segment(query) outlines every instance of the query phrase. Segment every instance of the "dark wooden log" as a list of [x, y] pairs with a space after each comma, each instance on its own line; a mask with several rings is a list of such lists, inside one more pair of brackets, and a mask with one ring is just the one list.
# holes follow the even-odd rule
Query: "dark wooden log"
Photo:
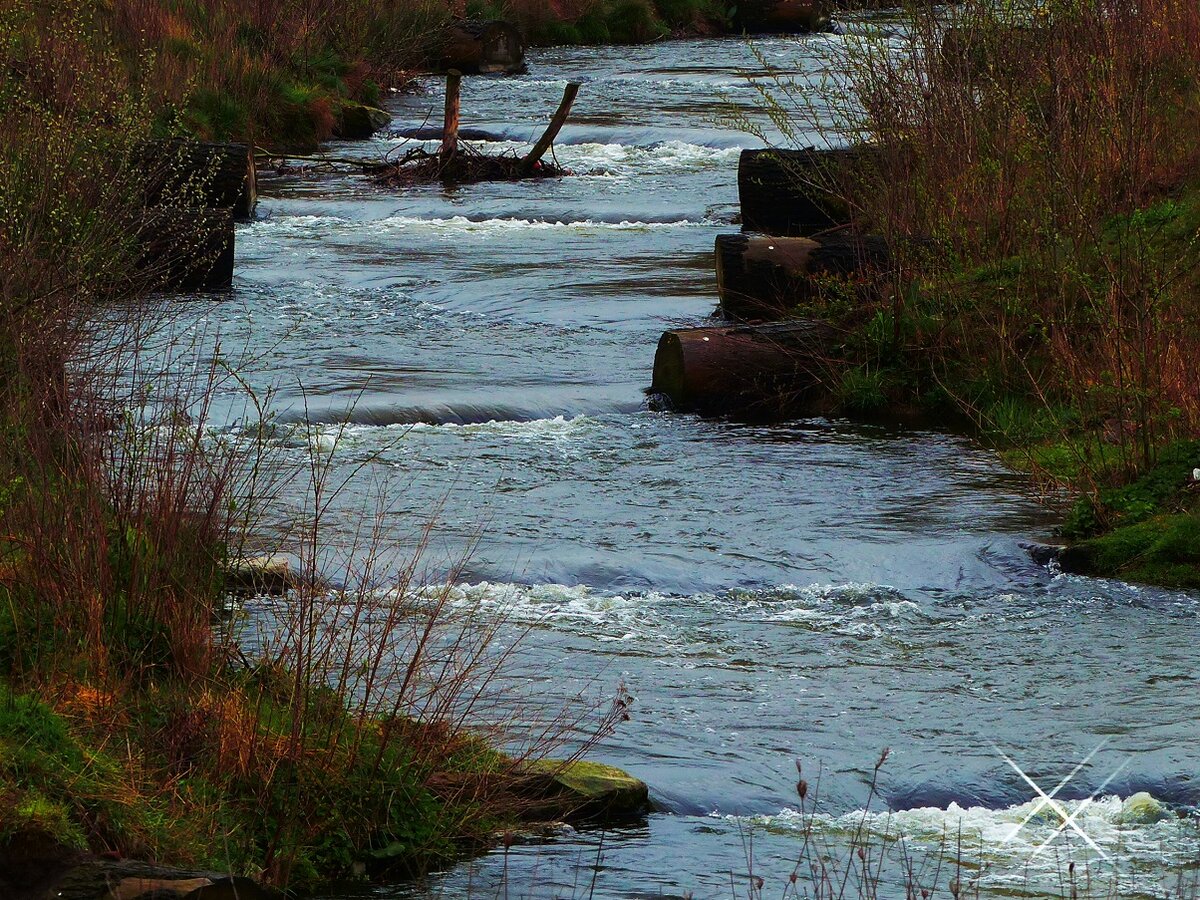
[[734, 8], [734, 26], [739, 30], [752, 33], [807, 33], [827, 30], [831, 24], [831, 3], [826, 0], [741, 0]]
[[769, 149], [744, 151], [740, 154], [738, 177], [743, 229], [777, 235], [806, 236], [848, 223], [852, 216], [843, 199], [845, 188], [864, 173], [877, 159], [876, 152], [867, 148], [843, 148], [824, 150], [811, 148], [800, 150]]
[[815, 238], [767, 236], [742, 234], [719, 235], [716, 239], [716, 273], [722, 313], [728, 318], [744, 320], [776, 319], [816, 293], [825, 279], [836, 278], [866, 281], [890, 268], [890, 254], [886, 241], [876, 236], [862, 236], [847, 232], [831, 232]]
[[242, 221], [252, 218], [257, 201], [255, 160], [250, 145], [233, 143], [207, 143], [181, 139], [148, 141], [139, 147], [136, 163], [145, 174], [145, 206], [201, 206], [231, 209], [235, 220]]
[[167, 291], [208, 291], [229, 289], [233, 280], [235, 234], [232, 210], [197, 207], [160, 207], [145, 209], [135, 230], [139, 246], [139, 268], [148, 275], [155, 289]]
[[444, 38], [442, 53], [442, 70], [457, 69], [466, 74], [520, 74], [527, 70], [524, 60], [524, 43], [520, 30], [511, 23], [499, 20], [487, 21], [462, 20], [456, 22], [448, 28]]
[[766, 406], [787, 406], [819, 385], [825, 361], [834, 349], [835, 333], [831, 327], [815, 321], [799, 320], [772, 324], [688, 328], [668, 331], [661, 337], [655, 357], [652, 392], [667, 396], [677, 408], [713, 413], [726, 412], [754, 412]]
[[572, 107], [580, 88], [580, 83], [570, 82], [566, 86], [559, 106], [546, 130], [523, 160], [521, 166], [522, 175], [530, 175], [551, 146], [569, 116]]

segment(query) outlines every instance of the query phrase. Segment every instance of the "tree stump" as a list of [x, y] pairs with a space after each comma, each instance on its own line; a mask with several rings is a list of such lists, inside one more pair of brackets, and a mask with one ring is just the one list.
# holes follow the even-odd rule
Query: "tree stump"
[[465, 74], [521, 74], [528, 70], [524, 61], [524, 43], [520, 30], [511, 23], [498, 20], [486, 21], [460, 20], [450, 26], [445, 34], [442, 52], [442, 71], [456, 69]]
[[880, 237], [833, 231], [815, 238], [766, 236], [741, 234], [721, 235], [716, 238], [716, 273], [722, 314], [728, 318], [741, 320], [776, 319], [815, 294], [824, 280], [832, 278], [869, 282], [872, 276], [886, 271], [890, 265], [890, 255], [886, 242]]
[[139, 268], [150, 280], [151, 286], [158, 290], [183, 292], [225, 290], [233, 285], [235, 234], [232, 210], [224, 208], [182, 207], [159, 206], [144, 210], [136, 228], [136, 236], [139, 246]]
[[673, 330], [662, 334], [655, 357], [652, 392], [667, 396], [675, 407], [709, 413], [759, 413], [765, 409], [791, 406], [820, 384], [826, 360], [835, 348], [836, 335], [830, 326], [815, 321], [801, 320], [773, 324], [703, 327]]
[[831, 23], [831, 4], [825, 0], [742, 0], [735, 6], [734, 19], [735, 28], [744, 32], [778, 34], [819, 32], [828, 29]]
[[255, 161], [250, 145], [231, 143], [209, 143], [180, 139], [148, 141], [141, 145], [137, 154], [136, 165], [144, 174], [144, 204], [149, 207], [160, 206], [198, 206], [230, 209], [236, 221], [252, 219], [257, 200]]
[[847, 188], [874, 163], [874, 150], [856, 147], [822, 150], [811, 148], [800, 150], [771, 149], [742, 151], [739, 162], [738, 181], [743, 230], [783, 236], [807, 236], [846, 224], [852, 219], [852, 213], [843, 199]]

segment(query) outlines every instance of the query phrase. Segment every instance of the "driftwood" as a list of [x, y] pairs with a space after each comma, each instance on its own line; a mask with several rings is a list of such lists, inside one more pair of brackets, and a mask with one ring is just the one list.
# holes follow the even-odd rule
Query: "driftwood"
[[550, 147], [568, 118], [572, 107], [580, 88], [580, 83], [571, 82], [566, 85], [562, 99], [559, 106], [546, 130], [523, 160], [521, 169], [527, 175], [531, 175], [535, 170]]
[[564, 168], [544, 161], [544, 157], [567, 120], [580, 87], [576, 82], [567, 85], [558, 108], [545, 131], [528, 153], [522, 157], [512, 154], [483, 154], [459, 142], [461, 73], [452, 70], [447, 77], [445, 118], [441, 132], [441, 148], [436, 156], [421, 148], [412, 149], [399, 159], [382, 167], [372, 166], [370, 170], [381, 180], [392, 185], [404, 185], [439, 180], [449, 183], [463, 183], [561, 176], [568, 173]]
[[198, 206], [231, 209], [235, 220], [242, 221], [252, 218], [257, 200], [256, 169], [251, 147], [245, 144], [227, 143], [209, 143], [180, 139], [146, 141], [137, 149], [135, 163], [144, 173], [144, 205], [149, 206]]
[[876, 151], [862, 147], [822, 150], [812, 148], [800, 150], [769, 149], [743, 151], [739, 160], [738, 183], [743, 229], [777, 235], [806, 236], [846, 224], [851, 220], [851, 212], [842, 199], [854, 179], [862, 177], [876, 161]]
[[885, 240], [876, 236], [864, 236], [845, 231], [834, 231], [812, 238], [737, 234], [721, 235], [716, 238], [716, 274], [722, 314], [728, 318], [744, 320], [775, 319], [816, 294], [822, 284], [831, 278], [867, 283], [890, 267], [890, 252]]
[[442, 70], [456, 69], [465, 74], [521, 74], [527, 70], [524, 60], [524, 42], [519, 29], [513, 24], [500, 20], [485, 21], [459, 20], [449, 27], [444, 36], [442, 52]]
[[739, 30], [754, 33], [807, 33], [827, 30], [831, 23], [831, 4], [825, 0], [741, 0], [734, 9], [734, 26]]
[[768, 407], [778, 408], [814, 389], [820, 383], [824, 361], [833, 349], [836, 337], [831, 327], [815, 321], [793, 321], [784, 323], [691, 328], [668, 331], [661, 337], [655, 357], [652, 392], [668, 397], [675, 407], [709, 413], [757, 413]]
[[150, 277], [155, 288], [166, 291], [210, 291], [227, 289], [233, 285], [235, 234], [232, 211], [226, 208], [216, 209], [159, 206], [144, 210], [134, 229], [139, 248], [139, 268]]

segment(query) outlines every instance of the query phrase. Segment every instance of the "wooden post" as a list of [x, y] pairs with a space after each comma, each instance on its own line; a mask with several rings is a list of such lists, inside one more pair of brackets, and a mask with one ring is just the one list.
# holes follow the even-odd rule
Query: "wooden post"
[[460, 120], [460, 98], [462, 74], [458, 69], [452, 69], [447, 73], [444, 124], [441, 151], [441, 162], [443, 166], [451, 162], [457, 152], [458, 146], [458, 135]]
[[181, 139], [149, 140], [137, 146], [133, 161], [144, 179], [144, 204], [148, 207], [157, 206], [192, 205], [232, 208], [235, 221], [252, 219], [257, 198], [255, 161], [251, 146], [244, 144], [207, 143]]
[[790, 150], [784, 149], [743, 150], [739, 159], [738, 181], [743, 230], [776, 235], [799, 236], [809, 235], [849, 223], [853, 216], [844, 199], [848, 187], [878, 164], [879, 151], [875, 148], [857, 146], [848, 148]]
[[523, 160], [521, 166], [522, 174], [526, 175], [531, 174], [538, 163], [551, 146], [567, 119], [580, 88], [580, 83], [571, 82], [566, 85], [561, 102], [548, 127], [529, 153]]

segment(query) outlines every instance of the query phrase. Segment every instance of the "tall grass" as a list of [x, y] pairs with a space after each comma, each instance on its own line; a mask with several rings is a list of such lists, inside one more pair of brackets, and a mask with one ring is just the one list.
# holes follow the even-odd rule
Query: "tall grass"
[[[292, 2], [155, 4], [123, 0], [99, 7], [85, 0], [48, 5], [28, 0], [0, 9], [0, 429], [6, 451], [0, 458], [0, 842], [32, 834], [53, 845], [245, 872], [291, 886], [374, 871], [413, 871], [445, 860], [520, 814], [520, 798], [508, 790], [521, 759], [543, 755], [575, 724], [601, 734], [623, 715], [623, 705], [506, 722], [493, 705], [492, 683], [512, 651], [512, 634], [497, 642], [502, 622], [477, 620], [451, 603], [456, 569], [431, 578], [418, 557], [398, 573], [382, 570], [382, 534], [367, 516], [358, 541], [337, 556], [325, 541], [326, 510], [338, 490], [328, 458], [316, 450], [299, 473], [283, 469], [273, 450], [267, 398], [245, 396], [251, 425], [243, 440], [222, 439], [211, 427], [213, 399], [241, 384], [215, 340], [176, 337], [163, 303], [151, 295], [161, 272], [142, 264], [135, 235], [145, 197], [144, 139], [179, 126], [198, 90], [219, 76], [206, 66], [228, 51], [232, 85], [250, 85], [249, 68], [283, 55], [288, 72], [318, 71], [309, 51], [390, 41], [388, 27], [407, 28], [424, 7], [399, 2], [368, 17], [365, 5]], [[281, 477], [307, 476], [309, 508], [295, 527], [296, 584], [285, 599], [239, 607], [228, 600], [230, 564], [271, 544], [257, 524]], [[209, 40], [182, 70], [170, 41]], [[249, 41], [260, 24], [275, 36], [251, 54], [221, 41]], [[189, 196], [165, 198], [186, 207]]]
[[1154, 463], [1158, 449], [1200, 430], [1200, 398], [1192, 375], [1200, 356], [1194, 323], [1200, 310], [1199, 134], [1190, 124], [1200, 111], [1200, 6], [1185, 0], [1056, 0], [1024, 8], [968, 0], [950, 10], [913, 6], [898, 34], [851, 35], [834, 51], [829, 85], [844, 98], [831, 104], [795, 87], [774, 94], [768, 105], [773, 119], [792, 135], [819, 133], [834, 142], [863, 140], [875, 149], [841, 191], [861, 226], [887, 235], [899, 257], [889, 285], [872, 305], [855, 307], [850, 322], [868, 359], [894, 367], [896, 391], [947, 398], [995, 433], [1013, 430], [1017, 444], [1057, 436], [1069, 447], [1072, 472], [1093, 485], [1114, 468], [1127, 474]]

